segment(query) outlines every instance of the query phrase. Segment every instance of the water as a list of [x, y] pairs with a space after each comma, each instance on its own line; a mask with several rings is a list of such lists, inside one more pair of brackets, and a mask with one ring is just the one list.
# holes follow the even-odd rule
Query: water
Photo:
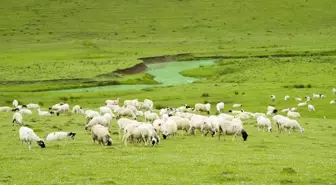
[[159, 63], [151, 64], [147, 64], [148, 68], [149, 69], [145, 72], [154, 76], [154, 80], [161, 84], [154, 85], [150, 84], [146, 85], [141, 84], [137, 85], [138, 84], [132, 85], [118, 85], [104, 86], [84, 88], [67, 89], [54, 91], [52, 92], [83, 92], [106, 91], [117, 91], [134, 90], [138, 90], [146, 88], [155, 87], [175, 85], [179, 85], [191, 83], [199, 79], [198, 78], [186, 77], [181, 75], [180, 72], [188, 69], [197, 68], [201, 66], [212, 65], [214, 62], [214, 60], [201, 60], [197, 61], [191, 61], [173, 62]]

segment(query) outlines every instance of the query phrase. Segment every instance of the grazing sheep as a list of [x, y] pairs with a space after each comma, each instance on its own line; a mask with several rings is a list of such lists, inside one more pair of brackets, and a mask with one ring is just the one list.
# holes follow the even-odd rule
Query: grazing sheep
[[285, 101], [288, 101], [290, 98], [290, 96], [286, 95], [284, 98]]
[[152, 122], [150, 123], [155, 122], [153, 121], [159, 118], [158, 114], [153, 112], [147, 111], [144, 113], [146, 123], [147, 122]]
[[166, 119], [165, 121], [161, 119], [156, 119], [153, 123], [154, 130], [159, 134], [160, 131], [161, 133], [161, 126], [165, 123]]
[[[210, 131], [213, 138], [214, 134], [215, 136], [216, 130], [216, 129], [212, 123], [212, 122], [213, 121], [208, 118], [207, 117], [201, 125], [201, 127], [200, 131], [202, 134], [202, 136], [206, 136]], [[218, 122], [217, 121], [218, 130], [219, 128]]]
[[284, 109], [283, 109], [280, 111], [286, 113], [291, 109], [288, 108]]
[[107, 100], [105, 101], [105, 105], [119, 105], [120, 98], [115, 99], [117, 100]]
[[218, 115], [218, 118], [221, 119], [225, 119], [231, 121], [234, 119], [234, 116], [228, 114], [224, 114], [222, 113]]
[[21, 125], [23, 125], [23, 118], [21, 113], [17, 111], [17, 112], [14, 113], [13, 116], [12, 122], [14, 126], [14, 123]]
[[50, 112], [46, 111], [42, 111], [39, 109], [37, 109], [39, 115], [42, 116], [50, 116], [50, 115], [54, 113], [51, 111]]
[[306, 106], [307, 102], [302, 102], [298, 104], [298, 107], [301, 107]]
[[135, 106], [133, 107], [138, 107], [139, 102], [138, 99], [133, 99], [135, 100], [125, 100], [124, 102], [124, 106], [131, 105]]
[[168, 136], [173, 135], [174, 140], [175, 139], [175, 135], [177, 131], [177, 126], [176, 122], [172, 119], [168, 119], [162, 126], [161, 128], [163, 139], [166, 139]]
[[223, 133], [224, 137], [226, 135], [233, 135], [233, 139], [231, 140], [235, 140], [236, 135], [242, 135], [244, 141], [246, 141], [248, 136], [247, 132], [243, 129], [243, 127], [240, 123], [236, 122], [232, 122], [224, 119], [219, 119], [219, 126], [218, 139], [220, 140], [221, 133]]
[[241, 112], [235, 116], [233, 117], [241, 119], [242, 120], [247, 120], [253, 117], [252, 115], [245, 112]]
[[296, 97], [293, 98], [297, 101], [302, 101], [302, 98]]
[[240, 110], [241, 111], [234, 110], [230, 110], [227, 112], [237, 115], [235, 114], [239, 114], [244, 111]]
[[207, 112], [207, 114], [210, 114], [211, 104], [207, 103], [207, 104], [196, 103], [198, 104], [195, 104], [195, 110], [199, 112]]
[[19, 103], [16, 99], [14, 100], [13, 101], [13, 106], [16, 107], [17, 107]]
[[260, 127], [264, 132], [264, 128], [266, 128], [267, 126], [268, 132], [272, 132], [271, 122], [269, 118], [266, 118], [262, 116], [260, 116], [257, 118], [258, 130], [259, 131], [260, 131]]
[[149, 99], [145, 99], [144, 101], [144, 105], [145, 104], [149, 106], [152, 111], [153, 107], [153, 101]]
[[0, 112], [8, 112], [12, 111], [12, 108], [7, 106], [3, 106], [5, 107], [0, 107]]
[[64, 103], [58, 103], [60, 104], [56, 104], [49, 108], [51, 110], [56, 110], [56, 111], [60, 109], [63, 104]]
[[199, 130], [201, 133], [202, 126], [207, 120], [208, 118], [206, 116], [198, 115], [193, 115], [190, 120], [190, 128], [188, 132], [193, 135], [197, 134], [196, 133], [196, 130]]
[[94, 118], [90, 120], [88, 124], [86, 124], [85, 129], [86, 131], [89, 127], [90, 128], [94, 125], [95, 125], [99, 124], [108, 128], [109, 130], [111, 126], [111, 122], [112, 116], [108, 113], [107, 113], [102, 116], [92, 117]]
[[66, 140], [64, 139], [69, 138], [74, 139], [76, 134], [77, 133], [71, 132], [51, 132], [53, 133], [49, 133], [46, 138], [47, 141], [55, 141]]
[[115, 116], [110, 108], [106, 106], [102, 106], [104, 107], [100, 107], [99, 110], [101, 115], [103, 115], [107, 113], [110, 114], [114, 119], [115, 117]]
[[139, 102], [138, 109], [144, 111], [151, 111], [152, 110], [151, 106], [145, 103], [141, 102]]
[[98, 143], [102, 145], [102, 146], [107, 145], [107, 146], [111, 146], [113, 142], [111, 138], [109, 133], [108, 128], [105, 127], [101, 125], [94, 125], [93, 127], [92, 125], [91, 133], [94, 144], [97, 139]]
[[32, 115], [32, 111], [28, 109], [20, 109], [19, 112], [24, 115], [24, 114], [28, 115]]
[[[170, 117], [169, 118], [169, 119], [173, 119], [176, 123], [177, 127], [177, 130], [181, 130], [186, 132], [187, 134], [189, 130], [191, 125], [190, 124], [190, 120], [186, 118], [184, 118], [177, 116], [172, 116]], [[153, 121], [155, 122], [157, 120]], [[154, 126], [154, 122], [153, 124]]]
[[152, 125], [148, 124], [138, 124], [131, 127], [132, 129], [127, 128], [126, 130], [125, 128], [125, 136], [124, 143], [126, 147], [127, 145], [128, 139], [131, 138], [134, 140], [135, 139], [140, 139], [145, 143], [145, 147], [150, 140], [153, 146], [159, 142], [159, 138]]
[[133, 124], [137, 124], [138, 122], [134, 120], [131, 120], [127, 118], [120, 118], [117, 122], [119, 129], [119, 139], [121, 139], [121, 131], [124, 130], [127, 125]]
[[27, 103], [27, 108], [30, 109], [37, 109], [41, 107], [37, 104], [29, 103], [28, 105]]
[[120, 108], [116, 111], [117, 117], [118, 118], [120, 118], [122, 116], [132, 117], [135, 121], [137, 118], [136, 114], [130, 109], [128, 108]]
[[[331, 104], [335, 104], [336, 101], [335, 100], [331, 100], [330, 103]], [[0, 112], [1, 112], [1, 111], [0, 110]]]
[[275, 95], [271, 95], [271, 100], [274, 101], [276, 100], [276, 96]]
[[307, 96], [305, 96], [306, 102], [307, 102], [311, 101], [311, 97]]
[[318, 94], [313, 93], [313, 96], [311, 96], [315, 99], [321, 98], [320, 97], [320, 95]]
[[289, 134], [291, 134], [290, 132], [291, 128], [293, 131], [297, 129], [300, 130], [301, 134], [305, 133], [304, 132], [304, 130], [298, 122], [297, 120], [293, 120], [289, 119], [285, 121], [281, 124], [281, 130], [287, 129], [289, 132]]
[[336, 88], [333, 88], [332, 91], [333, 95], [335, 95], [336, 93]]
[[86, 116], [85, 119], [85, 124], [86, 124], [94, 117], [96, 117], [100, 115], [97, 111], [96, 111], [89, 110], [85, 111]]
[[295, 112], [297, 111], [297, 108], [296, 107], [292, 107], [291, 109], [290, 107], [290, 111]]
[[273, 120], [274, 124], [274, 126], [275, 124], [280, 132], [280, 125], [285, 121], [290, 118], [280, 115], [276, 115], [272, 118]]
[[315, 111], [315, 109], [313, 105], [309, 104], [308, 107], [309, 112]]
[[32, 142], [36, 142], [41, 148], [45, 148], [45, 144], [43, 140], [42, 140], [35, 134], [33, 130], [27, 127], [23, 126], [19, 129], [19, 136], [22, 143], [22, 145], [24, 141], [25, 142], [28, 144], [28, 149], [31, 150], [31, 146]]
[[217, 103], [216, 108], [218, 113], [221, 113], [222, 109], [223, 111], [225, 106], [224, 102], [219, 102], [221, 103]]
[[69, 104], [64, 104], [60, 106], [56, 113], [57, 115], [58, 116], [63, 113], [68, 113], [69, 111]]
[[242, 104], [233, 104], [233, 108], [243, 107], [242, 106]]
[[72, 109], [72, 113], [75, 114], [82, 114], [83, 112], [83, 110], [81, 106], [77, 105], [75, 105]]
[[302, 116], [297, 112], [288, 111], [287, 114], [288, 118], [289, 117], [297, 118]]

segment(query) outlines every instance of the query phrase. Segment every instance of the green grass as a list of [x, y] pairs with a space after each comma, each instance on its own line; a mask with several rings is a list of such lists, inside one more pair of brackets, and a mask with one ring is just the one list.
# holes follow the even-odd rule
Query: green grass
[[[11, 106], [13, 99], [18, 99], [21, 104], [38, 103], [45, 109], [58, 102], [66, 102], [73, 106], [78, 104], [87, 109], [96, 109], [103, 105], [106, 99], [152, 99], [157, 107], [192, 105], [196, 103], [211, 102], [213, 114], [216, 102], [225, 101], [225, 112], [235, 103], [242, 103], [244, 111], [265, 112], [268, 105], [275, 106], [279, 109], [297, 106], [298, 101], [283, 101], [283, 96], [302, 97], [316, 93], [324, 93], [328, 98], [311, 101], [317, 112], [308, 112], [307, 107], [298, 109], [302, 116], [298, 120], [305, 129], [305, 134], [278, 134], [275, 128], [273, 134], [258, 132], [254, 119], [243, 123], [249, 135], [248, 141], [232, 142], [230, 137], [225, 141], [210, 137], [177, 135], [176, 139], [163, 140], [159, 146], [153, 148], [140, 145], [131, 145], [124, 147], [116, 134], [116, 124], [114, 120], [111, 133], [114, 143], [112, 147], [103, 147], [92, 143], [91, 137], [84, 129], [84, 116], [72, 115], [41, 117], [35, 115], [24, 117], [25, 124], [34, 129], [39, 136], [45, 138], [48, 133], [59, 130], [77, 132], [75, 141], [50, 143], [43, 150], [35, 145], [30, 153], [26, 145], [22, 146], [18, 138], [18, 128], [11, 125], [12, 113], [0, 113], [0, 184], [244, 184], [336, 184], [335, 174], [336, 170], [335, 126], [336, 122], [335, 106], [328, 103], [336, 97], [331, 94], [331, 88], [335, 86], [336, 11], [336, 4], [331, 0], [286, 0], [272, 1], [262, 0], [234, 1], [185, 0], [129, 1], [116, 0], [84, 1], [2, 0], [0, 9], [0, 106]], [[214, 65], [193, 69], [179, 68], [180, 74], [190, 77], [202, 78], [195, 83], [163, 87], [150, 87], [140, 90], [80, 92], [41, 92], [45, 91], [122, 84], [155, 84], [153, 76], [148, 74], [120, 75], [112, 71], [130, 67], [141, 62], [138, 58], [155, 56], [181, 54], [190, 52], [191, 55], [177, 60], [213, 59], [217, 56], [218, 60]], [[269, 101], [272, 94], [278, 96], [275, 102]]]

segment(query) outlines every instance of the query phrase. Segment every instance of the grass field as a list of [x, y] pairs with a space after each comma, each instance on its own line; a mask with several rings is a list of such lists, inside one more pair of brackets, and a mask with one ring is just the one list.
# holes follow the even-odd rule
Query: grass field
[[[0, 113], [0, 184], [232, 184], [336, 184], [336, 146], [334, 142], [336, 135], [336, 107], [328, 103], [336, 97], [331, 94], [331, 89], [336, 86], [336, 35], [336, 4], [331, 0], [281, 0], [277, 1], [257, 0], [240, 1], [178, 0], [137, 1], [133, 0], [70, 1], [66, 0], [48, 1], [36, 0], [16, 1], [2, 0], [0, 9], [0, 106], [11, 106], [14, 98], [23, 103], [38, 103], [45, 109], [60, 101], [69, 103], [71, 107], [78, 104], [87, 109], [96, 109], [108, 99], [152, 99], [156, 107], [161, 107], [210, 102], [214, 114], [216, 102], [222, 101], [226, 103], [225, 112], [235, 103], [242, 103], [244, 110], [252, 112], [266, 112], [267, 105], [273, 105], [279, 109], [297, 106], [298, 101], [282, 101], [285, 95], [301, 97], [323, 92], [328, 98], [311, 101], [317, 112], [308, 112], [307, 107], [298, 109], [302, 116], [298, 120], [305, 130], [304, 134], [279, 134], [274, 127], [273, 133], [258, 132], [255, 120], [244, 121], [244, 126], [250, 137], [245, 143], [240, 140], [233, 142], [230, 135], [226, 141], [210, 137], [178, 135], [174, 141], [171, 137], [154, 148], [137, 145], [123, 146], [118, 138], [115, 120], [111, 132], [114, 143], [112, 147], [103, 147], [92, 143], [91, 137], [84, 129], [84, 116], [68, 115], [41, 117], [36, 114], [24, 117], [24, 122], [43, 138], [49, 133], [57, 130], [74, 131], [77, 135], [75, 141], [48, 143], [44, 150], [35, 145], [29, 153], [26, 145], [22, 146], [19, 140], [18, 128], [11, 125], [12, 113]], [[138, 58], [155, 56], [181, 54], [192, 53], [191, 59], [223, 56], [231, 59], [218, 59], [215, 64], [182, 71], [181, 75], [203, 79], [191, 84], [162, 87], [149, 87], [141, 90], [81, 92], [50, 92], [46, 91], [120, 84], [155, 84], [154, 76], [147, 74], [121, 75], [111, 72], [130, 67], [141, 62]], [[278, 96], [275, 102], [269, 101], [272, 94]]]

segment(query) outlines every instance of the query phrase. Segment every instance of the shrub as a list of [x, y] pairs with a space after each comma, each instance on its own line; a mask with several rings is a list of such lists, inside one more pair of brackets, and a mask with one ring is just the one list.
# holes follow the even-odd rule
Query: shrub
[[312, 88], [312, 86], [313, 85], [309, 84], [308, 83], [307, 88]]
[[204, 104], [210, 103], [206, 100], [205, 99]]
[[292, 86], [295, 88], [305, 88], [305, 85], [301, 84], [296, 84]]
[[200, 96], [203, 97], [209, 97], [209, 94], [208, 93], [204, 93]]
[[239, 95], [239, 92], [238, 91], [234, 91], [234, 93], [235, 95]]
[[44, 103], [40, 101], [37, 103], [41, 106], [44, 106]]
[[158, 109], [166, 108], [168, 106], [166, 106], [159, 104], [155, 104], [155, 108]]

